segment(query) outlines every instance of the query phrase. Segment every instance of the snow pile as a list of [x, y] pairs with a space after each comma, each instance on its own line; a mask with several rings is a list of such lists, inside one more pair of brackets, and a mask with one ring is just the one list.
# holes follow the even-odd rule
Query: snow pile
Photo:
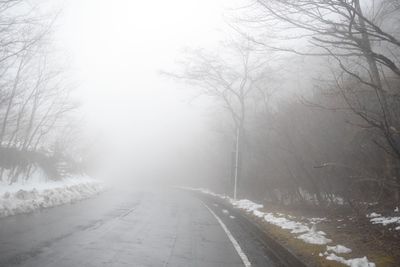
[[334, 246], [327, 246], [326, 251], [323, 253], [318, 254], [321, 258], [325, 256], [327, 260], [331, 261], [335, 261], [350, 267], [376, 267], [375, 263], [371, 262], [367, 259], [367, 257], [356, 258], [346, 259], [343, 257], [336, 255], [338, 254], [342, 254], [351, 253], [352, 251], [351, 249], [346, 247], [342, 245], [338, 245]]
[[240, 209], [244, 210], [248, 212], [252, 212], [261, 208], [263, 208], [263, 205], [255, 203], [249, 200], [245, 199], [237, 200], [229, 199], [231, 204], [236, 207]]
[[372, 218], [370, 221], [375, 224], [381, 224], [385, 226], [389, 224], [395, 223], [400, 224], [400, 217], [396, 216], [398, 217], [380, 217]]
[[369, 261], [365, 256], [360, 258], [356, 258], [346, 259], [343, 257], [336, 255], [338, 254], [342, 254], [351, 253], [352, 251], [351, 249], [346, 247], [342, 245], [338, 245], [334, 246], [327, 246], [327, 247], [326, 251], [322, 254], [322, 253], [319, 254], [320, 258], [325, 256], [327, 260], [331, 261], [335, 261], [350, 267], [376, 267], [375, 263]]
[[[283, 229], [290, 230], [294, 234], [302, 234], [296, 237], [302, 240], [306, 243], [313, 244], [324, 245], [333, 241], [325, 237], [325, 233], [321, 231], [316, 231], [315, 225], [312, 226], [311, 228], [304, 224], [303, 223], [288, 219], [281, 214], [279, 214], [280, 216], [276, 216], [272, 213], [265, 213], [258, 210], [264, 207], [263, 205], [255, 203], [249, 200], [245, 199], [239, 200], [235, 200], [229, 199], [231, 204], [236, 207], [245, 211], [251, 213], [257, 217], [262, 218], [267, 222]], [[316, 221], [321, 221], [321, 218], [315, 218], [315, 220], [312, 220], [314, 224], [316, 223]], [[291, 218], [295, 218], [292, 215]]]
[[257, 210], [254, 210], [253, 213], [253, 215], [257, 216], [255, 217], [263, 218], [265, 215], [265, 213]]
[[275, 216], [271, 213], [266, 213], [264, 217], [264, 220], [283, 229], [286, 229], [291, 230], [291, 233], [302, 233], [310, 231], [309, 227], [299, 222], [289, 220], [284, 217], [277, 217]]
[[104, 190], [103, 184], [95, 180], [85, 176], [78, 177], [72, 177], [66, 178], [60, 181], [51, 181], [36, 183], [33, 181], [22, 183], [16, 183], [12, 185], [0, 185], [0, 217], [4, 217], [21, 213], [27, 213], [42, 208], [46, 208], [61, 205], [88, 198]]
[[352, 251], [351, 249], [346, 247], [342, 245], [337, 245], [335, 246], [327, 246], [327, 251], [331, 251], [337, 254], [342, 254], [351, 253]]
[[381, 217], [382, 215], [378, 213], [373, 212], [369, 214], [366, 216], [369, 218]]
[[327, 260], [336, 261], [343, 264], [347, 266], [354, 267], [374, 267], [376, 266], [375, 263], [371, 262], [366, 258], [368, 257], [357, 258], [347, 259], [347, 260], [342, 257], [335, 255], [337, 254], [331, 253], [326, 258]]
[[391, 224], [396, 224], [395, 230], [400, 230], [400, 216], [390, 216], [386, 217], [374, 212], [371, 213], [366, 216], [369, 218], [371, 223], [376, 224], [381, 224], [384, 226]]
[[312, 227], [309, 231], [305, 233], [298, 236], [297, 238], [302, 240], [306, 243], [318, 245], [323, 245], [332, 242], [332, 240], [325, 237], [326, 233], [322, 231], [316, 231], [314, 227]]

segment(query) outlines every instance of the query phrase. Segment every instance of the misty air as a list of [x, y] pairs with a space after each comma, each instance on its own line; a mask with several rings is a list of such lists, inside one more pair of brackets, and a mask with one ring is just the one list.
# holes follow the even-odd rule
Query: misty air
[[0, 267], [11, 267], [123, 267], [278, 267], [400, 267], [400, 0], [175, 0], [167, 1], [101, 0], [0, 0]]

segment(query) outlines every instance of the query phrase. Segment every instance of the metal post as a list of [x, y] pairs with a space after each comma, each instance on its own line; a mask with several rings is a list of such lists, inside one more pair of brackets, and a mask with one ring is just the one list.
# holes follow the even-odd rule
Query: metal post
[[240, 129], [241, 128], [237, 127], [236, 136], [236, 146], [235, 165], [234, 182], [234, 200], [238, 199], [237, 198], [237, 188], [238, 176], [239, 158], [239, 151], [240, 133]]

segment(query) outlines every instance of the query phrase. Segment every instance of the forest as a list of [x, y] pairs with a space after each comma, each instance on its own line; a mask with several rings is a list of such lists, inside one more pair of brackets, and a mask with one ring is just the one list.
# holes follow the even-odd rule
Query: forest
[[399, 205], [400, 197], [400, 124], [399, 16], [400, 6], [399, 1], [308, 1], [260, 0], [251, 2], [233, 12], [231, 27], [237, 35], [223, 42], [218, 49], [189, 49], [182, 55], [176, 71], [166, 73], [176, 80], [197, 88], [199, 93], [213, 99], [224, 115], [214, 116], [214, 129], [219, 137], [214, 141], [220, 152], [204, 156], [208, 161], [219, 162], [223, 168], [216, 167], [218, 175], [210, 176], [209, 182], [226, 193], [233, 194], [234, 182], [236, 176], [239, 196], [280, 205], [326, 207], [349, 207], [358, 214], [363, 214], [372, 206], [392, 210]]
[[52, 13], [27, 1], [17, 0], [10, 0], [0, 2], [0, 85], [0, 181], [10, 184], [20, 181], [28, 180], [38, 172], [54, 180], [60, 179], [65, 172], [76, 172], [80, 168], [79, 159], [72, 159], [73, 142], [67, 142], [76, 138], [76, 121], [70, 116], [79, 105], [70, 99], [71, 92], [74, 87], [70, 80], [66, 79], [65, 70], [56, 59], [57, 55], [52, 42], [53, 25], [57, 17], [52, 9]]

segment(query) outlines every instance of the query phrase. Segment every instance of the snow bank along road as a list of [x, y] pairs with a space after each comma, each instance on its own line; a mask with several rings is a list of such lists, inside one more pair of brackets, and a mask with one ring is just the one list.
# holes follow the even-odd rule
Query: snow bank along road
[[275, 266], [260, 244], [250, 236], [229, 212], [212, 203], [204, 203], [190, 194], [179, 190], [142, 190], [133, 191], [112, 189], [94, 198], [29, 214], [19, 215], [0, 219], [0, 266], [21, 266], [38, 267], [55, 266], [59, 267], [88, 266], [178, 266], [186, 267], [201, 266], [233, 267], [238, 266]]

